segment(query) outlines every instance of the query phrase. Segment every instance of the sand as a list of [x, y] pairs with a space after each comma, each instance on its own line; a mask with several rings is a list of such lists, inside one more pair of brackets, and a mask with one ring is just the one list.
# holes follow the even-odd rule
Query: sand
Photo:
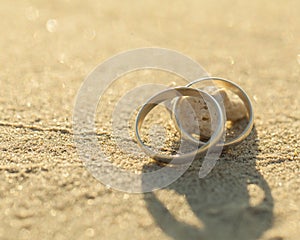
[[[0, 239], [172, 239], [245, 240], [249, 239], [276, 240], [286, 239], [297, 240], [300, 234], [300, 178], [299, 138], [300, 122], [299, 98], [300, 50], [300, 2], [295, 0], [263, 1], [216, 1], [78, 1], [59, 0], [49, 1], [21, 0], [15, 2], [4, 0], [0, 3], [1, 22], [0, 55], [0, 140]], [[198, 61], [210, 74], [230, 79], [241, 85], [251, 97], [255, 110], [255, 129], [246, 141], [224, 153], [211, 173], [204, 180], [197, 177], [197, 166], [191, 168], [178, 180], [164, 189], [144, 194], [132, 194], [116, 191], [100, 183], [87, 171], [78, 155], [73, 141], [72, 116], [77, 92], [88, 73], [96, 66], [113, 55], [129, 49], [154, 46], [176, 50]], [[132, 170], [143, 169], [144, 162], [129, 157], [116, 149], [109, 129], [110, 112], [113, 107], [109, 105], [98, 121], [99, 132], [107, 132], [99, 137], [107, 152], [113, 156], [112, 160]], [[143, 75], [133, 74], [127, 77], [125, 85], [120, 78], [107, 98], [115, 100], [138, 83], [157, 81], [171, 82], [175, 77], [157, 78], [149, 72]]]

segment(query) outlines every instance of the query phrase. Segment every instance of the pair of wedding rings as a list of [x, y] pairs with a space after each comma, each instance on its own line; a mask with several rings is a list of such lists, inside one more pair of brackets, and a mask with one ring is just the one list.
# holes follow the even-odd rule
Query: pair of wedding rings
[[[196, 80], [183, 87], [170, 88], [159, 93], [149, 99], [140, 109], [136, 118], [135, 127], [135, 133], [138, 144], [146, 154], [157, 161], [165, 163], [185, 163], [185, 159], [189, 159], [194, 156], [198, 156], [213, 147], [226, 147], [238, 144], [248, 136], [253, 128], [254, 122], [253, 110], [251, 102], [248, 96], [244, 90], [234, 82], [222, 78], [214, 77], [205, 77]], [[196, 149], [186, 153], [173, 155], [166, 155], [155, 151], [143, 141], [140, 133], [145, 118], [151, 110], [161, 103], [172, 99], [172, 114], [174, 121], [182, 136], [193, 143], [199, 145]], [[243, 103], [246, 110], [247, 125], [239, 135], [230, 140], [225, 137], [226, 112], [224, 108], [224, 103], [220, 95], [217, 97], [212, 95], [200, 87], [196, 88], [192, 88], [195, 85], [203, 84], [203, 86], [208, 83], [211, 84], [216, 88], [223, 88], [230, 91], [237, 96], [238, 96]], [[212, 131], [207, 141], [202, 141], [201, 138], [198, 139], [191, 135], [183, 126], [184, 119], [177, 111], [180, 106], [180, 101], [187, 97], [197, 98], [203, 102], [205, 102], [210, 115]]]

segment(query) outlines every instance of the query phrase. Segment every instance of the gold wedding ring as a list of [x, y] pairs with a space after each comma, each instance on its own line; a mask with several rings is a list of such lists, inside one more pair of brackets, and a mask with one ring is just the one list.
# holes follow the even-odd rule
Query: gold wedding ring
[[[226, 79], [217, 77], [205, 77], [196, 80], [185, 86], [188, 87], [192, 87], [198, 82], [197, 89], [201, 89], [201, 84], [206, 87], [205, 83], [210, 83], [210, 85], [216, 87], [220, 88], [224, 88], [231, 91], [235, 94], [242, 100], [245, 107], [247, 111], [247, 117], [248, 123], [244, 130], [236, 137], [230, 140], [224, 141], [224, 147], [227, 147], [231, 145], [236, 145], [242, 141], [250, 134], [254, 124], [254, 117], [252, 105], [250, 99], [244, 90], [239, 86], [235, 83]], [[176, 114], [179, 107], [180, 109], [180, 97], [174, 103], [172, 111], [174, 116], [175, 123], [182, 133], [184, 137], [197, 144], [205, 144], [197, 139], [196, 139], [183, 128], [181, 121], [184, 121]], [[217, 96], [217, 100], [221, 107], [224, 107], [221, 96]]]

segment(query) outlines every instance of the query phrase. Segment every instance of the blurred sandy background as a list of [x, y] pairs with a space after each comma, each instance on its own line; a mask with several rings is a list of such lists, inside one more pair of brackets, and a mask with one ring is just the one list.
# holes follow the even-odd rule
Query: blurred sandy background
[[[300, 2], [296, 0], [208, 1], [83, 1], [76, 0], [33, 1], [16, 1], [0, 0], [1, 29], [0, 48], [0, 160], [0, 239], [175, 239], [242, 240], [253, 239], [276, 240], [286, 239], [297, 240], [300, 234], [300, 178], [299, 138], [300, 122], [299, 98], [300, 50]], [[153, 193], [132, 195], [108, 189], [91, 176], [77, 156], [72, 137], [72, 112], [77, 91], [87, 74], [97, 65], [114, 54], [133, 48], [154, 46], [174, 49], [196, 60], [212, 74], [234, 80], [244, 88], [252, 98], [256, 115], [256, 131], [243, 143], [222, 156], [213, 172], [205, 180], [198, 180], [196, 171], [191, 170], [167, 188]], [[110, 143], [110, 134], [103, 136], [102, 142]], [[127, 162], [131, 161], [116, 153], [115, 157]]]

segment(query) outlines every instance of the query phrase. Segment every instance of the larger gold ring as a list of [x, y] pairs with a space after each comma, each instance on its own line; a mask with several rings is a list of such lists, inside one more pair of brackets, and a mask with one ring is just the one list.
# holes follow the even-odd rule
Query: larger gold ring
[[[161, 92], [149, 99], [141, 108], [138, 113], [135, 124], [135, 133], [137, 141], [139, 145], [145, 153], [154, 159], [160, 162], [166, 163], [177, 164], [183, 164], [198, 157], [200, 154], [217, 145], [222, 141], [225, 125], [225, 117], [219, 104], [211, 95], [201, 90], [187, 87], [178, 87], [176, 88], [168, 89]], [[161, 154], [153, 150], [148, 146], [144, 143], [140, 135], [140, 131], [143, 124], [145, 118], [150, 111], [156, 106], [160, 103], [171, 99], [184, 96], [193, 97], [198, 97], [203, 98], [207, 105], [210, 113], [214, 111], [214, 115], [211, 119], [217, 123], [211, 125], [214, 126], [213, 132], [209, 140], [201, 146], [197, 145], [197, 149], [187, 153], [173, 155], [169, 155]]]

